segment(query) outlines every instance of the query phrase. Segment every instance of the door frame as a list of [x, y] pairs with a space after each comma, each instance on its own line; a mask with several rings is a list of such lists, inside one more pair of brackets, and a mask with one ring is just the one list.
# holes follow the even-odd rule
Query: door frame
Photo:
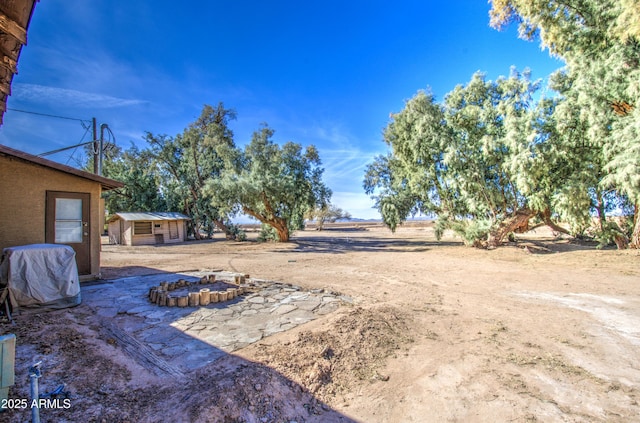
[[55, 239], [55, 222], [56, 198], [73, 199], [82, 199], [82, 215], [83, 235], [81, 243], [62, 243], [72, 247], [76, 254], [76, 262], [79, 275], [91, 275], [91, 260], [92, 256], [91, 245], [91, 194], [84, 192], [51, 191], [47, 190], [46, 195], [45, 218], [45, 243], [56, 244]]

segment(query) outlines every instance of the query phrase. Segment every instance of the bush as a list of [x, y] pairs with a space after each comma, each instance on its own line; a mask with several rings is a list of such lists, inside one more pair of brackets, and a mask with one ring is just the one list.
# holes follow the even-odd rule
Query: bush
[[438, 240], [440, 239], [446, 229], [451, 229], [462, 238], [466, 245], [476, 245], [477, 243], [487, 239], [488, 234], [491, 229], [491, 224], [488, 220], [480, 219], [471, 219], [456, 221], [441, 219], [437, 219], [435, 227], [435, 234]]
[[276, 230], [271, 226], [266, 224], [262, 224], [260, 232], [257, 239], [260, 242], [265, 242], [269, 241], [274, 242], [278, 242], [279, 240], [278, 234]]
[[243, 242], [247, 240], [247, 236], [245, 231], [242, 229], [236, 224], [231, 224], [227, 226], [228, 229], [226, 235], [227, 239], [232, 240]]
[[599, 229], [595, 232], [594, 237], [598, 242], [597, 249], [616, 244], [619, 249], [627, 248], [632, 229], [627, 220], [620, 221], [621, 225], [612, 220], [605, 221], [604, 229]]

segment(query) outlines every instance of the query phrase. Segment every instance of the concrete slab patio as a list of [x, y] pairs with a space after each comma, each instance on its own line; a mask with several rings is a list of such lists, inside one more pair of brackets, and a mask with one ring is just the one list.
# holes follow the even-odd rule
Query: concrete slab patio
[[307, 291], [295, 285], [252, 278], [246, 281], [251, 288], [250, 292], [229, 301], [194, 307], [162, 307], [150, 302], [148, 298], [149, 290], [163, 281], [173, 282], [181, 279], [194, 282], [207, 275], [215, 274], [217, 280], [232, 281], [237, 274], [228, 272], [190, 272], [175, 274], [163, 274], [129, 277], [82, 287], [82, 302], [100, 318], [107, 338], [110, 342], [119, 346], [159, 375], [180, 375], [208, 364], [225, 355], [279, 332], [288, 330], [334, 311], [343, 303], [353, 302], [349, 297], [321, 289]]

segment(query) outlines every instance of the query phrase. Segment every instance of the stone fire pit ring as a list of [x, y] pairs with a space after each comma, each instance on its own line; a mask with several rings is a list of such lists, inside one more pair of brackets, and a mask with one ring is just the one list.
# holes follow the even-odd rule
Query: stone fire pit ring
[[247, 292], [247, 287], [244, 285], [247, 275], [235, 275], [232, 281], [226, 280], [217, 280], [215, 274], [204, 275], [199, 281], [188, 281], [184, 279], [180, 279], [175, 282], [169, 282], [163, 281], [157, 286], [150, 288], [148, 297], [151, 302], [159, 306], [176, 307], [193, 307], [206, 306], [212, 303], [225, 302], [233, 299]]

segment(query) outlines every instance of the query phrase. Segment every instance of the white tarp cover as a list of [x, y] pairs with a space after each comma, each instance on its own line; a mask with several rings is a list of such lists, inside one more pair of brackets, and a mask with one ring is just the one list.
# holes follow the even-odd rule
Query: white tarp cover
[[35, 244], [23, 246], [4, 248], [2, 256], [2, 260], [0, 264], [0, 285], [9, 287], [9, 294], [13, 308], [26, 307], [48, 308], [55, 309], [75, 306], [81, 303], [79, 280], [74, 250], [70, 246], [55, 244]]

